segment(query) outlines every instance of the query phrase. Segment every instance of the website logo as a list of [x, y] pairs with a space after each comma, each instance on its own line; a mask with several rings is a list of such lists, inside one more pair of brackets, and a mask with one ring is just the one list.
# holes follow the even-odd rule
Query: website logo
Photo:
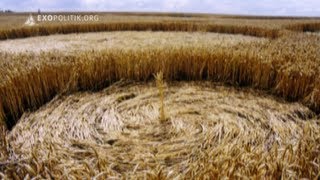
[[33, 26], [37, 25], [37, 24], [32, 15], [30, 13], [30, 16], [29, 16], [24, 24], [24, 25], [29, 26]]
[[28, 17], [24, 24], [26, 26], [34, 26], [39, 24], [37, 23], [46, 22], [68, 22], [72, 23], [77, 22], [98, 22], [100, 19], [99, 15], [95, 15], [89, 14], [90, 15], [80, 14], [81, 15], [73, 14], [42, 14], [38, 13], [38, 16], [37, 14], [35, 19], [32, 15], [31, 13], [29, 17]]
[[38, 15], [37, 16], [37, 21], [40, 22], [95, 22], [99, 21], [99, 16], [97, 15], [88, 15], [80, 14], [82, 15], [70, 14], [60, 14], [62, 15], [56, 14], [40, 14]]

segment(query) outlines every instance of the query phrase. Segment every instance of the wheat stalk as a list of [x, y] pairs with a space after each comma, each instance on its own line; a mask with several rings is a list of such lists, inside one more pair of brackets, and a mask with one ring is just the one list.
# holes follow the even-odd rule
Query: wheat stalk
[[158, 89], [159, 99], [159, 119], [160, 123], [164, 123], [166, 120], [165, 110], [164, 99], [164, 87], [163, 76], [163, 72], [161, 71], [159, 72], [155, 75], [156, 83]]

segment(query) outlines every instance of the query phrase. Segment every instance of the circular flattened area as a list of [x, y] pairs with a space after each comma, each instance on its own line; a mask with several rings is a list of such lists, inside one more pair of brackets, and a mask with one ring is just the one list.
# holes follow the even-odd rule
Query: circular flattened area
[[[165, 86], [164, 99], [164, 106], [166, 121], [159, 121], [159, 102], [158, 89], [155, 84], [135, 84], [122, 82], [114, 85], [100, 92], [84, 92], [66, 96], [58, 97], [35, 112], [25, 114], [9, 134], [9, 142], [14, 151], [12, 159], [25, 159], [36, 157], [37, 167], [32, 160], [30, 168], [45, 167], [50, 170], [50, 176], [62, 176], [67, 173], [69, 177], [79, 178], [86, 176], [90, 177], [143, 178], [160, 177], [164, 178], [217, 177], [236, 177], [240, 175], [244, 177], [276, 177], [278, 172], [282, 173], [282, 177], [302, 176], [317, 169], [315, 165], [305, 163], [318, 158], [316, 151], [319, 146], [320, 125], [319, 120], [313, 119], [313, 113], [305, 107], [297, 103], [288, 103], [249, 89], [239, 89], [217, 85], [208, 82], [196, 83], [176, 83]], [[23, 172], [26, 167], [18, 164]]]
[[127, 50], [132, 49], [151, 48], [149, 47], [160, 48], [165, 47], [193, 45], [194, 46], [221, 47], [221, 46], [228, 47], [241, 43], [262, 42], [266, 39], [240, 35], [236, 35], [201, 32], [153, 32], [149, 31], [143, 32], [127, 31], [125, 32], [110, 32], [88, 33], [61, 35], [54, 35], [11, 40], [0, 41], [0, 47], [1, 51], [14, 53], [31, 52], [35, 53], [56, 51], [66, 53], [76, 53], [80, 51], [87, 50], [121, 49]]

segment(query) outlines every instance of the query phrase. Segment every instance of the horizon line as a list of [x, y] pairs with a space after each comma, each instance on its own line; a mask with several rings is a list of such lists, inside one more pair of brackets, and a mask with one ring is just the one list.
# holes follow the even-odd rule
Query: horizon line
[[[281, 15], [261, 14], [255, 14], [241, 13], [237, 14], [221, 13], [201, 12], [185, 11], [138, 11], [140, 10], [132, 11], [120, 11], [122, 10], [114, 11], [110, 11], [98, 10], [94, 11], [90, 10], [46, 10], [42, 11], [40, 8], [40, 13], [104, 13], [109, 14], [107, 13], [113, 14], [111, 13], [118, 14], [116, 13], [123, 14], [146, 14], [150, 15], [155, 14], [159, 14], [164, 15], [168, 14], [181, 15], [195, 15], [220, 16], [224, 16], [229, 17], [227, 16], [233, 17], [231, 16], [240, 17], [246, 17], [250, 18], [254, 17], [255, 18], [259, 17], [284, 18], [320, 18], [319, 14], [315, 16], [309, 15]], [[22, 14], [27, 13], [38, 13], [38, 10], [34, 11], [21, 11], [19, 10], [17, 11], [9, 9], [2, 9], [1, 13], [5, 14], [16, 13]], [[6, 12], [4, 11], [9, 10], [13, 12]]]

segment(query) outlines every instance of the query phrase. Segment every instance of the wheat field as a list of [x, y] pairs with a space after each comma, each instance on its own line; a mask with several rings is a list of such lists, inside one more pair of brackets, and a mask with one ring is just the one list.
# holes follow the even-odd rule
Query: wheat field
[[0, 121], [1, 125], [0, 164], [0, 176], [5, 179], [91, 179], [253, 179], [320, 179], [320, 35], [320, 20], [316, 18], [258, 17], [194, 14], [101, 13], [102, 21], [98, 23], [72, 24], [40, 24], [34, 27], [19, 27], [20, 21], [29, 14], [14, 14], [7, 18], [16, 19], [9, 25], [0, 25]]
[[240, 35], [229, 35], [216, 33], [200, 32], [154, 32], [148, 31], [144, 32], [130, 31], [123, 32], [124, 31], [110, 32], [87, 33], [64, 35], [56, 35], [37, 37], [33, 37], [22, 39], [9, 40], [5, 41], [0, 41], [0, 47], [2, 52], [11, 53], [22, 53], [26, 52], [39, 54], [42, 52], [53, 52], [73, 54], [80, 51], [89, 51], [93, 50], [98, 51], [112, 50], [113, 49], [132, 50], [152, 48], [164, 48], [169, 46], [172, 47], [183, 45], [184, 46], [201, 46], [213, 48], [222, 47], [230, 47], [242, 43], [257, 42], [257, 43], [265, 41], [267, 39]]

